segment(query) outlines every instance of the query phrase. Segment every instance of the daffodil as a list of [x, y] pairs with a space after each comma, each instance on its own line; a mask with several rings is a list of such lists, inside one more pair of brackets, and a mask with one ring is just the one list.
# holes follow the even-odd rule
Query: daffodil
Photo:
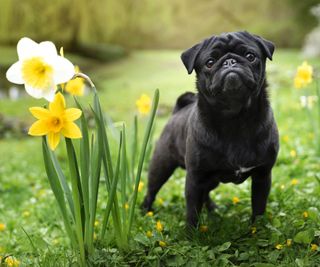
[[[76, 78], [70, 80], [65, 84], [64, 89], [67, 92], [72, 95], [76, 96], [80, 96], [84, 95], [85, 85], [85, 81], [84, 79], [80, 77], [76, 77]], [[75, 73], [79, 73], [80, 71], [79, 67], [77, 66], [75, 66]]]
[[18, 61], [9, 68], [6, 74], [7, 79], [11, 82], [17, 84], [24, 84], [27, 93], [36, 98], [44, 98], [51, 102], [54, 98], [56, 89], [56, 85], [64, 83], [70, 80], [75, 73], [73, 64], [68, 60], [58, 55], [55, 45], [51, 42], [48, 41], [37, 43], [28, 38], [24, 37], [17, 44]]
[[33, 116], [38, 119], [29, 129], [29, 134], [33, 136], [39, 136], [48, 135], [48, 143], [51, 149], [54, 150], [60, 142], [60, 134], [68, 138], [82, 138], [81, 132], [79, 128], [73, 121], [80, 117], [82, 113], [80, 109], [74, 108], [65, 109], [65, 100], [62, 94], [59, 91], [56, 95], [53, 101], [49, 105], [49, 109], [38, 107], [33, 107], [29, 109]]
[[297, 72], [296, 75], [294, 79], [294, 86], [298, 89], [302, 88], [306, 86], [312, 82], [313, 69], [314, 68], [305, 61], [297, 68]]
[[138, 109], [139, 113], [142, 113], [140, 114], [145, 115], [149, 113], [151, 108], [151, 99], [148, 95], [144, 94], [143, 93], [137, 101], [136, 100], [136, 105]]

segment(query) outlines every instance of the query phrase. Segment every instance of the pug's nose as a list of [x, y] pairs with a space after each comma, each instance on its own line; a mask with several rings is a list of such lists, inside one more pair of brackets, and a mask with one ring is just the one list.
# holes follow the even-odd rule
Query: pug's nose
[[237, 62], [235, 59], [231, 58], [232, 59], [227, 59], [223, 62], [223, 66], [227, 68], [230, 68], [235, 66]]

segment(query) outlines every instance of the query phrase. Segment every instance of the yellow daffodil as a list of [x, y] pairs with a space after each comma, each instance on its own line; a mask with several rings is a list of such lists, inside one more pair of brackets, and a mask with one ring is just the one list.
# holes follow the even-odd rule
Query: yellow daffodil
[[310, 65], [305, 61], [297, 68], [297, 72], [296, 75], [294, 79], [294, 84], [295, 88], [299, 89], [304, 87], [311, 83], [312, 81], [313, 69], [311, 65]]
[[287, 239], [286, 241], [286, 245], [289, 246], [293, 245], [292, 244], [292, 239]]
[[24, 84], [27, 93], [33, 97], [38, 98], [44, 98], [51, 102], [54, 98], [57, 84], [65, 83], [71, 79], [75, 73], [73, 64], [68, 60], [58, 55], [55, 45], [51, 42], [47, 41], [39, 43], [39, 44], [28, 38], [24, 37], [18, 42], [17, 47], [18, 56], [19, 60], [8, 69], [6, 76], [9, 81], [16, 84]]
[[68, 138], [82, 138], [81, 132], [79, 128], [73, 121], [79, 118], [82, 113], [78, 108], [73, 108], [65, 109], [65, 100], [62, 94], [60, 92], [55, 95], [54, 101], [49, 104], [49, 109], [38, 107], [33, 107], [29, 109], [33, 116], [38, 119], [29, 129], [29, 134], [33, 136], [39, 136], [48, 135], [48, 143], [51, 149], [54, 150], [60, 142], [60, 134]]
[[150, 211], [146, 213], [146, 216], [151, 217], [155, 214], [151, 211]]
[[[80, 77], [77, 77], [73, 79], [68, 81], [65, 85], [64, 88], [64, 90], [72, 95], [77, 96], [82, 96], [84, 95], [85, 85], [85, 81], [84, 79]], [[79, 67], [77, 66], [75, 66], [75, 73], [79, 73], [80, 71]]]
[[159, 241], [159, 245], [162, 247], [166, 247], [168, 245], [163, 241]]
[[292, 179], [291, 181], [291, 185], [297, 185], [299, 183], [298, 179]]
[[6, 266], [11, 267], [18, 267], [20, 264], [20, 262], [16, 259], [13, 257], [10, 256], [5, 259]]
[[316, 244], [312, 244], [310, 245], [311, 247], [311, 251], [317, 251], [318, 249], [318, 245]]
[[151, 231], [147, 231], [146, 234], [147, 237], [150, 238], [154, 235], [153, 234]]
[[139, 113], [142, 113], [140, 114], [145, 115], [149, 113], [151, 108], [151, 99], [148, 95], [144, 94], [143, 93], [137, 101], [136, 100], [136, 105], [138, 109]]
[[140, 181], [138, 187], [138, 192], [142, 192], [144, 186], [144, 182]]
[[240, 202], [240, 199], [237, 197], [233, 197], [232, 201], [234, 205], [235, 203], [235, 205]]
[[204, 233], [208, 231], [208, 226], [206, 225], [202, 225], [199, 227], [199, 231], [203, 233]]
[[0, 223], [0, 231], [4, 231], [6, 229], [6, 225], [4, 223]]
[[309, 216], [308, 212], [306, 211], [303, 212], [303, 217], [306, 218], [310, 217]]
[[277, 244], [275, 247], [276, 249], [281, 250], [283, 247], [283, 245], [281, 244]]
[[156, 229], [158, 232], [162, 232], [163, 230], [163, 226], [160, 220], [159, 219], [156, 223]]

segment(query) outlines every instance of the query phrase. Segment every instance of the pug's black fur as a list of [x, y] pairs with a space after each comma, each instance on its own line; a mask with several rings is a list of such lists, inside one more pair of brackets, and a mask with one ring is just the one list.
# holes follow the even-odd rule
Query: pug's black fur
[[209, 197], [209, 192], [221, 183], [231, 182], [237, 184], [244, 182], [248, 177], [252, 176], [252, 218], [265, 212], [267, 200], [271, 185], [271, 171], [276, 159], [279, 147], [277, 127], [268, 98], [265, 71], [266, 58], [272, 59], [274, 45], [269, 41], [247, 32], [234, 32], [211, 37], [187, 50], [182, 54], [181, 58], [189, 74], [196, 71], [198, 93], [186, 93], [179, 97], [171, 117], [164, 129], [155, 149], [150, 166], [148, 178], [148, 191], [143, 203], [145, 209], [150, 210], [157, 193], [177, 167], [185, 168], [187, 172], [185, 191], [187, 210], [187, 225], [196, 226], [198, 222], [198, 216], [204, 203], [210, 209], [214, 208], [214, 204]]

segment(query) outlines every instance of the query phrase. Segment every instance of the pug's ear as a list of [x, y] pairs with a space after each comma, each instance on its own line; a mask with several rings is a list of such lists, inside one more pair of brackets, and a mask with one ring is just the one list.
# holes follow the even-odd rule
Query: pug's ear
[[254, 37], [256, 41], [268, 59], [272, 60], [272, 57], [275, 47], [273, 43], [259, 36], [255, 35], [254, 36]]
[[191, 74], [194, 68], [194, 65], [197, 57], [200, 51], [203, 46], [203, 42], [198, 44], [197, 44], [183, 52], [181, 55], [181, 59], [188, 72], [188, 74]]

